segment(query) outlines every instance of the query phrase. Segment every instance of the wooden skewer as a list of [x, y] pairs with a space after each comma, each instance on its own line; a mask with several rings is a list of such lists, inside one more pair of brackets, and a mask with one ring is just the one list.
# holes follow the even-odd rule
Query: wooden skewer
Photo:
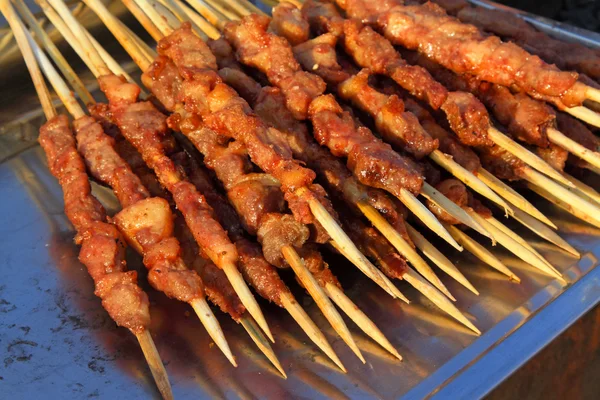
[[597, 113], [585, 107], [581, 106], [566, 108], [563, 110], [574, 117], [584, 122], [597, 128], [600, 127], [600, 115]]
[[230, 282], [234, 290], [246, 308], [273, 343], [275, 342], [274, 338], [263, 314], [254, 296], [247, 285], [236, 265], [229, 263], [224, 263], [222, 269]]
[[[192, 28], [197, 35], [204, 39], [206, 38], [205, 34], [199, 27], [197, 22], [197, 18], [193, 18], [184, 11], [179, 4], [173, 0], [148, 0], [153, 4], [157, 3], [161, 5], [174, 15], [177, 20], [182, 23], [187, 21], [191, 22]], [[170, 23], [171, 26], [179, 26], [179, 24], [175, 25]]]
[[[124, 24], [119, 20], [117, 20], [122, 28], [122, 29], [126, 31], [129, 36], [133, 39], [137, 47], [143, 55], [149, 62], [154, 60], [157, 56], [157, 52], [144, 42], [136, 35]], [[103, 54], [107, 51], [103, 51], [100, 55], [104, 57]], [[95, 48], [102, 47], [98, 45]]]
[[66, 78], [69, 83], [84, 104], [88, 104], [93, 102], [93, 98], [81, 80], [65, 59], [49, 36], [23, 2], [15, 0], [14, 5], [27, 24], [36, 36], [37, 40], [44, 46], [50, 56]]
[[210, 2], [213, 3], [217, 2], [228, 6], [233, 9], [239, 9], [239, 13], [241, 17], [248, 15], [252, 13], [260, 15], [266, 15], [265, 13], [249, 1], [242, 1], [220, 0], [214, 0]]
[[[446, 296], [426, 281], [411, 268], [407, 265], [407, 272], [401, 277], [406, 281], [424, 295], [428, 299], [442, 310], [480, 335], [480, 332], [454, 305]], [[334, 245], [342, 254], [344, 252]]]
[[[398, 290], [381, 271], [376, 268], [358, 249], [321, 203], [315, 199], [311, 199], [308, 203], [313, 214], [325, 229], [331, 238], [331, 242], [335, 243], [336, 248], [341, 249], [340, 252], [366, 275], [370, 278], [393, 297], [406, 298], [402, 295], [398, 297]], [[307, 190], [302, 188], [299, 191]]]
[[215, 27], [219, 30], [223, 29], [225, 19], [226, 20], [232, 20], [239, 19], [239, 17], [231, 11], [220, 6], [214, 3], [212, 4], [208, 4], [201, 0], [192, 0], [188, 3], [201, 15]]
[[190, 20], [194, 22], [207, 36], [214, 40], [219, 38], [220, 34], [218, 30], [211, 24], [188, 6], [179, 0], [171, 0], [176, 4], [183, 10]]
[[494, 244], [495, 242], [495, 237], [483, 226], [468, 213], [437, 190], [427, 183], [423, 183], [423, 190], [422, 192], [426, 198], [439, 206], [446, 211], [451, 210], [454, 212], [449, 214], [451, 215], [465, 225], [470, 227], [481, 234], [491, 239]]
[[122, 0], [122, 1], [126, 7], [134, 16], [140, 23], [143, 27], [151, 36], [155, 41], [159, 41], [162, 36], [158, 28], [147, 16], [139, 7], [134, 0]]
[[[77, 101], [73, 96], [66, 84], [58, 74], [44, 53], [33, 40], [33, 38], [26, 32], [29, 42], [32, 47], [38, 61], [44, 72], [69, 112], [76, 119], [83, 117], [86, 114]], [[236, 362], [223, 332], [215, 316], [204, 298], [198, 298], [191, 301], [190, 304], [213, 340], [234, 366], [237, 366]]]
[[598, 168], [590, 164], [589, 164], [584, 167], [584, 168], [589, 170], [593, 172], [597, 175], [600, 175], [600, 168]]
[[479, 178], [487, 185], [506, 199], [517, 208], [534, 217], [555, 229], [557, 229], [556, 225], [532, 204], [520, 194], [488, 171], [481, 167], [478, 172]]
[[[327, 320], [333, 328], [355, 353], [360, 360], [364, 362], [360, 350], [354, 351], [358, 348], [344, 321], [331, 302], [327, 299], [323, 290], [327, 291], [327, 288], [321, 288], [316, 280], [307, 268], [295, 249], [291, 245], [286, 245], [281, 249], [283, 256], [294, 272], [306, 290], [311, 296]], [[349, 309], [349, 317], [355, 319], [354, 314], [358, 314], [359, 310], [353, 310]], [[367, 324], [364, 329], [368, 329]], [[358, 325], [362, 328], [364, 326]]]
[[398, 198], [410, 211], [430, 229], [447, 242], [459, 251], [462, 251], [462, 248], [444, 228], [442, 224], [437, 219], [412, 193], [402, 188], [400, 195]]
[[[271, 340], [274, 341], [274, 339], [263, 314], [256, 300], [250, 291], [236, 265], [226, 262], [219, 265], [224, 272], [242, 303]], [[79, 24], [73, 17], [68, 9], [61, 0], [48, 0], [53, 6], [64, 20], [68, 22], [72, 29], [78, 32], [76, 42], [80, 40], [82, 45], [85, 49], [86, 60], [95, 66], [98, 73], [97, 77], [111, 73], [111, 71], [90, 42], [85, 32]]]
[[287, 379], [287, 375], [271, 346], [259, 327], [250, 315], [243, 315], [240, 320], [240, 322], [253, 341], [261, 351], [278, 371], [279, 371], [284, 378]]
[[490, 139], [507, 151], [523, 161], [531, 167], [551, 177], [567, 186], [574, 186], [557, 171], [540, 158], [496, 129], [492, 127], [487, 131]]
[[300, 325], [303, 330], [316, 345], [344, 372], [347, 372], [344, 366], [323, 334], [320, 330], [304, 310], [297, 302], [290, 293], [287, 292], [280, 295], [280, 299], [284, 307], [290, 314], [296, 322]]
[[597, 206], [583, 199], [556, 182], [537, 172], [529, 168], [524, 168], [522, 172], [524, 179], [533, 184], [539, 186], [552, 193], [556, 197], [567, 203], [572, 205], [572, 207], [588, 215], [590, 219], [594, 220], [598, 224], [600, 224], [600, 207]]
[[362, 362], [367, 363], [361, 353], [344, 321], [327, 296], [320, 287], [313, 276], [306, 268], [302, 260], [293, 248], [287, 245], [282, 248], [282, 252], [289, 264], [304, 287], [310, 294], [334, 329]]
[[398, 359], [402, 360], [401, 356], [371, 319], [361, 310], [356, 305], [352, 300], [348, 298], [342, 290], [338, 287], [327, 282], [325, 289], [326, 294], [354, 321], [357, 326], [358, 326], [369, 336]]
[[214, 342], [227, 358], [233, 366], [237, 367], [237, 362], [230, 348], [219, 323], [206, 301], [207, 300], [203, 299], [196, 299], [191, 301], [190, 304], [193, 308], [196, 314]]
[[[595, 204], [600, 206], [600, 194], [595, 189], [591, 187], [579, 180], [568, 174], [564, 172], [562, 173], [575, 184], [576, 188], [574, 192], [583, 198]], [[573, 191], [570, 187], [569, 190]]]
[[[171, 23], [175, 23], [173, 20], [174, 16], [169, 12], [165, 12], [166, 9], [162, 8], [162, 14], [159, 14], [158, 10], [153, 5], [157, 3], [151, 4], [150, 1], [152, 0], [134, 0], [138, 6], [150, 19], [158, 29], [163, 37], [172, 32]], [[92, 1], [85, 1], [88, 5]]]
[[136, 336], [148, 365], [163, 399], [168, 400], [174, 399], [170, 383], [168, 379], [168, 376], [150, 333], [147, 329], [136, 335]]
[[[35, 57], [26, 34], [26, 31], [14, 9], [8, 0], [0, 0], [0, 10], [7, 20], [14, 34], [17, 44], [22, 52], [28, 69], [30, 73], [45, 114], [48, 119], [51, 119], [57, 115], [56, 111], [52, 104], [51, 97]], [[147, 330], [135, 334], [158, 388], [164, 399], [168, 400], [173, 399], [173, 396], [167, 373], [150, 334]]]
[[536, 256], [552, 270], [556, 276], [562, 279], [562, 274], [552, 265], [536, 250], [526, 241], [522, 237], [511, 230], [499, 221], [493, 217], [486, 220], [512, 238]]
[[441, 269], [476, 295], [480, 295], [477, 290], [447, 257], [443, 254], [432, 244], [416, 230], [407, 223], [407, 230], [411, 239], [420, 250]]
[[600, 103], [600, 90], [596, 88], [588, 86], [586, 86], [586, 93], [587, 99]]
[[15, 38], [16, 43], [22, 54], [38, 95], [43, 110], [48, 120], [51, 119], [57, 115], [56, 109], [54, 108], [51, 97], [37, 62], [27, 38], [25, 31], [16, 12], [8, 0], [0, 0], [0, 10], [7, 20]]
[[[214, 0], [216, 1], [212, 1], [209, 3], [213, 4], [217, 3], [221, 5], [225, 5], [236, 12], [238, 16], [243, 17], [250, 14], [255, 11], [250, 11], [245, 5], [240, 2], [234, 1], [230, 1]], [[261, 11], [260, 12], [261, 14], [265, 14]]]
[[[127, 52], [140, 69], [145, 70], [149, 67], [153, 60], [148, 58], [140, 52], [140, 48], [136, 44], [131, 35], [125, 34], [122, 30], [122, 25], [119, 20], [110, 13], [103, 3], [92, 0], [93, 1], [83, 0], [90, 9], [92, 9], [105, 25], [117, 39], [121, 45]], [[137, 4], [132, 0], [126, 0], [128, 3], [132, 2], [137, 8]], [[138, 19], [137, 12], [132, 11], [133, 15]], [[156, 31], [160, 39], [163, 34], [158, 31]], [[142, 10], [138, 8], [139, 12], [145, 15]], [[114, 71], [119, 73], [119, 71]]]
[[552, 276], [562, 278], [558, 275], [544, 262], [533, 253], [531, 252], [514, 238], [495, 226], [486, 219], [473, 212], [469, 213], [489, 230], [494, 232], [494, 234], [497, 238], [499, 243], [508, 250], [519, 258], [545, 273]]
[[551, 128], [547, 130], [548, 137], [551, 142], [570, 152], [571, 153], [587, 162], [597, 167], [600, 167], [600, 153], [591, 150], [585, 147], [573, 140], [568, 137], [556, 129]]
[[482, 332], [456, 308], [452, 302], [447, 299], [444, 295], [428, 283], [413, 270], [409, 267], [407, 272], [403, 276], [403, 278], [437, 306], [473, 331], [479, 336]]
[[225, 4], [217, 2], [212, 2], [209, 4], [207, 3], [208, 6], [212, 7], [216, 10], [221, 13], [221, 14], [224, 18], [222, 19], [233, 20], [237, 20], [241, 19], [240, 15], [237, 13], [230, 7]]
[[459, 243], [461, 243], [465, 248], [468, 251], [480, 260], [508, 277], [518, 283], [521, 282], [520, 278], [516, 275], [499, 260], [499, 259], [483, 246], [456, 227], [448, 224], [446, 227]]
[[528, 188], [547, 200], [563, 209], [578, 218], [600, 229], [600, 223], [596, 219], [580, 208], [570, 202], [566, 201], [554, 194], [550, 193], [547, 189], [537, 185], [533, 183], [528, 182], [527, 184]]
[[97, 73], [96, 77], [112, 73], [111, 71], [101, 58], [99, 54], [95, 49], [92, 43], [82, 29], [79, 23], [71, 13], [71, 12], [62, 0], [47, 0], [50, 5], [51, 5], [66, 24], [68, 24], [68, 29], [76, 36], [76, 40], [80, 43], [85, 59], [89, 60], [90, 64], [94, 65]]
[[543, 238], [572, 254], [578, 258], [582, 255], [573, 247], [563, 239], [555, 232], [547, 226], [529, 215], [517, 209], [514, 216], [515, 219]]
[[492, 201], [504, 209], [506, 213], [512, 215], [514, 210], [509, 205], [489, 187], [471, 172], [466, 169], [454, 161], [450, 155], [443, 153], [439, 150], [435, 150], [428, 156], [434, 161], [441, 166], [466, 185], [474, 190], [478, 193]]
[[[384, 276], [386, 281], [388, 284], [390, 291], [390, 293], [394, 295], [391, 297], [397, 298], [403, 301], [408, 304], [411, 302], [404, 295], [388, 278]], [[339, 244], [332, 240], [328, 243], [342, 255], [347, 258], [350, 258], [345, 248], [341, 247]]]
[[[284, 0], [294, 5], [298, 8], [301, 9], [303, 5], [304, 2], [299, 0]], [[280, 2], [280, 0], [273, 0], [275, 1]]]
[[394, 247], [398, 252], [408, 260], [419, 273], [447, 296], [454, 300], [453, 296], [429, 266], [419, 255], [393, 227], [389, 223], [376, 209], [369, 204], [363, 201], [356, 204], [361, 211], [367, 218], [384, 236]]

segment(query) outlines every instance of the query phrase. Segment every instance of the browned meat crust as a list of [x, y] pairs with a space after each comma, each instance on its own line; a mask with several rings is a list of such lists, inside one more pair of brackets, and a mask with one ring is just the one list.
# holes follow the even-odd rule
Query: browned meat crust
[[106, 223], [106, 214], [101, 204], [93, 197], [83, 161], [77, 152], [74, 139], [68, 124], [67, 116], [61, 115], [50, 120], [40, 128], [39, 141], [46, 154], [50, 171], [59, 181], [64, 193], [65, 213], [77, 231], [76, 242], [81, 245], [79, 259], [86, 267], [95, 284], [95, 294], [102, 299], [103, 306], [118, 325], [126, 327], [135, 334], [143, 332], [150, 325], [149, 305], [147, 296], [137, 285], [137, 272], [127, 270], [124, 256], [125, 242], [115, 226]]

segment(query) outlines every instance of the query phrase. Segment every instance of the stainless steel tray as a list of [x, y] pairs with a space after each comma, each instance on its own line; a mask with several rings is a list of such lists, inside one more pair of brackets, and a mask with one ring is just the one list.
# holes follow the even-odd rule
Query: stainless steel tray
[[[530, 198], [559, 226], [562, 236], [584, 254], [580, 261], [548, 245], [515, 224], [509, 223], [565, 275], [568, 286], [545, 276], [497, 247], [494, 252], [523, 279], [521, 284], [514, 284], [468, 255], [459, 254], [432, 237], [482, 293], [478, 298], [443, 275], [444, 282], [455, 295], [460, 309], [475, 319], [484, 335], [477, 337], [450, 319], [411, 288], [400, 282], [401, 289], [414, 302], [410, 305], [396, 303], [338, 258], [328, 258], [351, 298], [375, 321], [404, 357], [403, 363], [395, 360], [367, 338], [350, 322], [350, 326], [368, 362], [363, 365], [334, 334], [311, 300], [297, 290], [296, 295], [330, 340], [349, 372], [344, 375], [320, 353], [285, 312], [265, 302], [261, 303], [277, 341], [274, 348], [290, 378], [282, 379], [249, 340], [243, 330], [223, 314], [217, 314], [241, 366], [237, 369], [230, 366], [186, 306], [170, 300], [147, 287], [152, 303], [152, 333], [170, 376], [176, 399], [221, 398], [264, 399], [297, 398], [348, 398], [417, 399], [427, 397], [458, 399], [482, 397], [600, 300], [600, 268], [595, 268], [600, 254], [600, 230], [578, 221], [532, 194]], [[0, 285], [0, 391], [14, 399], [45, 398], [79, 399], [88, 397], [140, 399], [159, 396], [135, 340], [126, 330], [115, 327], [93, 294], [93, 285], [82, 265], [77, 260], [78, 249], [73, 243], [73, 231], [63, 212], [62, 191], [46, 167], [44, 155], [35, 141], [42, 118], [38, 109], [23, 104], [15, 109], [26, 110], [0, 129], [0, 263], [2, 274]], [[108, 190], [95, 185], [94, 192], [111, 211], [118, 205]], [[139, 257], [129, 253], [128, 260], [131, 267], [143, 271]], [[597, 178], [586, 183], [597, 186]]]

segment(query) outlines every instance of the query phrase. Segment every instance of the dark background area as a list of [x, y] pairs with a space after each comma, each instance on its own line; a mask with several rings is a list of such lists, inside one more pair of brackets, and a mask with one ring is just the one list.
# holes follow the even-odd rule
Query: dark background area
[[505, 0], [497, 2], [516, 8], [524, 10], [540, 15], [560, 21], [566, 22], [593, 31], [600, 31], [600, 1], [596, 0]]

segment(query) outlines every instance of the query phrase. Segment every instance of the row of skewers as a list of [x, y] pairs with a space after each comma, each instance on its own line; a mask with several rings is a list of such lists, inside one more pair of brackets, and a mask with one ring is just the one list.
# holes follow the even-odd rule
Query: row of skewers
[[[126, 270], [123, 252], [127, 243], [143, 256], [151, 286], [171, 297], [190, 304], [221, 351], [236, 366], [235, 358], [205, 296], [244, 327], [257, 345], [285, 377], [284, 371], [268, 342], [275, 340], [248, 284], [262, 297], [286, 309], [318, 347], [342, 369], [346, 370], [322, 333], [296, 301], [277, 270], [290, 267], [332, 326], [362, 362], [366, 362], [333, 302], [366, 333], [397, 358], [402, 358], [373, 322], [347, 296], [320, 253], [324, 246], [340, 253], [391, 296], [409, 302], [390, 279], [404, 279], [439, 307], [479, 335], [479, 329], [451, 303], [455, 299], [417, 250], [476, 295], [478, 291], [440, 251], [404, 219], [423, 224], [460, 251], [464, 249], [513, 280], [520, 279], [466, 232], [469, 227], [498, 243], [545, 274], [561, 279], [561, 274], [528, 243], [494, 217], [472, 190], [536, 233], [577, 257], [579, 253], [555, 233], [556, 225], [504, 181], [524, 181], [528, 187], [592, 225], [600, 225], [599, 194], [563, 171], [566, 162], [596, 171], [600, 166], [597, 137], [573, 116], [598, 126], [598, 115], [592, 110], [599, 99], [597, 90], [510, 43], [505, 43], [449, 16], [437, 5], [406, 5], [401, 1], [371, 2], [352, 0], [277, 4], [271, 19], [246, 1], [123, 0], [124, 4], [158, 43], [156, 53], [96, 0], [83, 1], [98, 15], [142, 71], [142, 82], [152, 96], [145, 101], [146, 94], [75, 19], [63, 0], [39, 0], [45, 15], [97, 77], [108, 104], [97, 104], [22, 1], [0, 2], [25, 58], [49, 122], [39, 130], [51, 171], [63, 186], [66, 213], [77, 230], [76, 241], [82, 246], [80, 258], [96, 282], [96, 292], [116, 324], [129, 328], [139, 340], [163, 397], [172, 397], [166, 373], [147, 329], [149, 322], [147, 297], [136, 284], [136, 272]], [[87, 173], [114, 191], [123, 209], [111, 219], [91, 194]], [[42, 71], [74, 119], [72, 131], [67, 118], [54, 111]], [[85, 111], [53, 65], [58, 67], [89, 112]], [[506, 128], [507, 135], [493, 125], [493, 118]]]

